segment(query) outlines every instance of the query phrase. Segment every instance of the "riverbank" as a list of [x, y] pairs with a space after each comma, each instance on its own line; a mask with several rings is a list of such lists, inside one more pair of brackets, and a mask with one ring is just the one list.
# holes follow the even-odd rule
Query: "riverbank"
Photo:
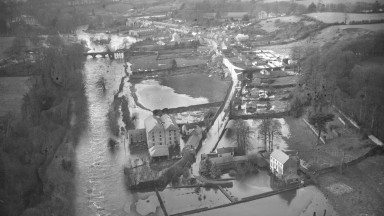
[[[54, 53], [50, 52], [58, 47], [52, 47], [43, 51], [51, 54], [49, 59], [44, 58], [40, 59], [42, 66], [41, 70], [42, 77], [33, 77], [32, 83], [35, 83], [24, 96], [22, 101], [20, 118], [11, 120], [6, 134], [0, 133], [0, 159], [0, 173], [4, 174], [1, 179], [5, 181], [1, 184], [0, 191], [1, 208], [1, 215], [45, 215], [53, 213], [64, 215], [74, 215], [73, 205], [75, 184], [73, 180], [75, 164], [74, 150], [80, 134], [84, 127], [84, 121], [87, 117], [86, 100], [83, 82], [84, 81], [82, 71], [85, 60], [83, 56], [83, 47], [79, 44], [64, 45], [64, 43], [60, 45], [66, 48]], [[61, 70], [55, 70], [56, 74], [52, 74], [51, 65], [58, 61], [66, 65], [72, 65], [71, 69], [66, 70], [66, 76], [61, 76]], [[80, 57], [71, 59], [62, 57], [67, 55]]]

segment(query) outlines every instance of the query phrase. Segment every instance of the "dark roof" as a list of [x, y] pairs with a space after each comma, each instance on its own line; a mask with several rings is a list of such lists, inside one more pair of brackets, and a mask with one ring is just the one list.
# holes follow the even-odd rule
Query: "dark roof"
[[203, 13], [203, 17], [202, 15], [203, 18], [212, 19], [216, 17], [216, 13]]
[[226, 147], [224, 148], [219, 148], [216, 150], [218, 154], [233, 153], [235, 151], [235, 147]]
[[228, 18], [242, 18], [246, 15], [248, 15], [248, 12], [230, 12], [226, 13], [223, 17]]

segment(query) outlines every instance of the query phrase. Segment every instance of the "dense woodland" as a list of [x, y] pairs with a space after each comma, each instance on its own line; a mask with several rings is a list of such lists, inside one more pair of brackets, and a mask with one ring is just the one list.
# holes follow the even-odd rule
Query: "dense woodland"
[[342, 41], [334, 43], [330, 43], [321, 48], [316, 48], [294, 49], [295, 55], [302, 56], [301, 60], [301, 64], [303, 75], [300, 86], [297, 90], [293, 105], [296, 110], [302, 105], [311, 105], [314, 112], [322, 112], [323, 108], [330, 105], [335, 105], [359, 123], [362, 127], [365, 134], [373, 134], [382, 139], [384, 138], [384, 74], [382, 69], [382, 65], [384, 54], [384, 33], [380, 32], [374, 34], [366, 35], [351, 41]]

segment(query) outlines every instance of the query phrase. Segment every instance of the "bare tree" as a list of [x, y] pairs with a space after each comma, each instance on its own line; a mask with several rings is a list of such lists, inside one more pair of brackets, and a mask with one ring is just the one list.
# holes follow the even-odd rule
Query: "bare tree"
[[249, 139], [250, 131], [249, 127], [245, 121], [241, 119], [236, 119], [234, 127], [235, 125], [236, 140], [238, 144], [238, 150], [237, 154], [241, 155], [245, 155], [249, 147]]
[[262, 135], [262, 139], [264, 142], [265, 150], [267, 150], [267, 144], [268, 140], [269, 130], [271, 123], [271, 119], [263, 119], [261, 123], [258, 127], [258, 133]]

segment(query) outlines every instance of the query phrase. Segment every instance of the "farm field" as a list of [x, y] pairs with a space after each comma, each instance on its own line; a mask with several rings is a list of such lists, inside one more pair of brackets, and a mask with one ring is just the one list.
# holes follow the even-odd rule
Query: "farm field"
[[268, 19], [264, 20], [259, 23], [262, 27], [260, 28], [262, 29], [269, 33], [275, 31], [279, 29], [275, 22], [278, 20], [281, 22], [287, 23], [291, 23], [298, 22], [301, 20], [301, 17], [295, 16], [289, 16], [285, 17], [280, 17]]
[[[370, 3], [374, 3], [377, 1], [375, 0], [322, 0], [322, 3], [327, 4], [332, 4], [330, 3], [336, 4], [340, 4], [355, 3], [359, 2]], [[309, 0], [298, 0], [294, 3], [301, 4], [307, 6], [313, 2], [314, 2], [316, 5], [317, 1]], [[262, 2], [267, 3], [273, 3], [277, 1], [275, 0], [265, 0]], [[279, 2], [291, 2], [291, 0], [279, 0]], [[384, 0], [378, 0], [379, 3], [384, 3]]]
[[307, 16], [309, 16], [325, 23], [342, 23], [346, 21], [344, 20], [347, 20], [347, 24], [353, 21], [374, 20], [380, 20], [384, 19], [384, 13], [366, 14], [354, 13], [350, 13], [346, 14], [337, 12], [322, 12], [320, 13], [315, 13], [307, 14]]
[[8, 112], [12, 112], [17, 115], [19, 115], [24, 94], [27, 93], [28, 89], [29, 89], [27, 83], [28, 77], [0, 77], [0, 116], [6, 115]]
[[280, 45], [263, 46], [258, 48], [259, 49], [272, 50], [278, 54], [283, 55], [290, 56], [292, 47], [315, 46], [321, 46], [326, 43], [338, 40], [346, 40], [355, 38], [361, 36], [370, 32], [371, 31], [379, 31], [384, 29], [384, 23], [380, 23], [378, 24], [351, 25], [343, 25], [331, 26], [326, 28], [319, 32], [313, 37], [286, 44]]

